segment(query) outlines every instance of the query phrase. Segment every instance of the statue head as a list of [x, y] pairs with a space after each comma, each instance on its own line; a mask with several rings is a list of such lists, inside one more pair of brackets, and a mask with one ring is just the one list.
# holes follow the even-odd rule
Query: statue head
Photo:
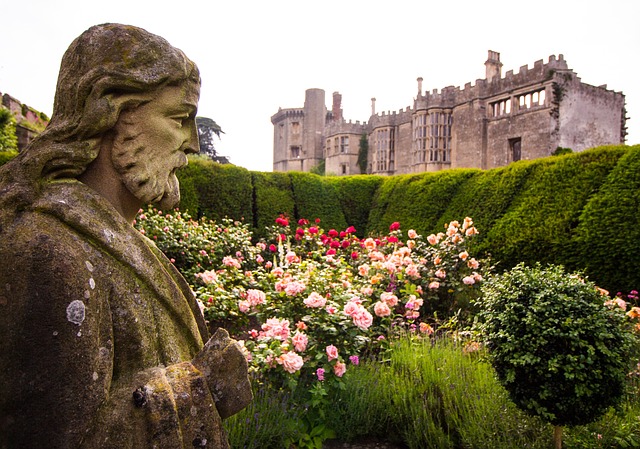
[[[38, 182], [79, 177], [98, 156], [103, 137], [114, 129], [123, 113], [137, 108], [149, 102], [158, 95], [160, 91], [168, 89], [179, 90], [197, 100], [199, 94], [200, 78], [196, 65], [164, 39], [137, 27], [118, 24], [104, 24], [91, 27], [74, 40], [62, 58], [51, 120], [47, 128], [12, 163], [13, 168], [2, 173], [0, 188], [9, 181], [31, 185], [30, 190], [37, 190]], [[21, 197], [28, 193], [22, 188]]]

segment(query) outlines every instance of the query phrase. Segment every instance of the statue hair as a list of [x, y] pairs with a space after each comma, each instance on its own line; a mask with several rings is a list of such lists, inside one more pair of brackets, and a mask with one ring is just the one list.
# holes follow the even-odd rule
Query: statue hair
[[102, 136], [114, 127], [122, 111], [150, 101], [159, 88], [170, 85], [181, 85], [185, 82], [200, 86], [200, 76], [196, 65], [186, 57], [182, 51], [172, 46], [163, 38], [138, 27], [109, 23], [91, 27], [74, 40], [63, 56], [58, 79], [52, 116], [48, 127], [38, 136], [15, 158], [0, 169], [0, 207], [18, 209], [34, 200], [44, 182], [77, 178], [98, 155]]

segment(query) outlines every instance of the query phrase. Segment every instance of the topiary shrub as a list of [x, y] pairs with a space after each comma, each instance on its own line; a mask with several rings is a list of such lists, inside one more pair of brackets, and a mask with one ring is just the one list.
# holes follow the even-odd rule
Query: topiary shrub
[[483, 297], [480, 301], [479, 327], [487, 346], [489, 358], [500, 382], [507, 390], [512, 401], [527, 414], [538, 416], [557, 427], [587, 424], [602, 416], [609, 407], [617, 405], [625, 393], [626, 376], [631, 370], [630, 352], [634, 342], [633, 333], [623, 310], [610, 300], [606, 306], [602, 290], [575, 274], [567, 274], [562, 266], [552, 265], [544, 267], [538, 264], [532, 269], [520, 264], [510, 271], [488, 280], [482, 287]]

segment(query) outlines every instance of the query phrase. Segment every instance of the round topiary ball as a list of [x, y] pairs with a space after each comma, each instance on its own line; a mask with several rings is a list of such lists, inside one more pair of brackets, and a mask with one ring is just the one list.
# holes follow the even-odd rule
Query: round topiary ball
[[539, 417], [556, 426], [570, 426], [587, 424], [602, 416], [608, 408], [619, 403], [625, 390], [625, 379], [632, 366], [630, 352], [635, 340], [632, 328], [622, 308], [612, 303], [595, 285], [575, 274], [567, 274], [561, 266], [537, 266], [530, 268], [520, 264], [508, 272], [490, 279], [483, 285], [479, 326], [485, 340], [490, 360], [502, 385], [506, 388], [512, 401], [526, 413]]

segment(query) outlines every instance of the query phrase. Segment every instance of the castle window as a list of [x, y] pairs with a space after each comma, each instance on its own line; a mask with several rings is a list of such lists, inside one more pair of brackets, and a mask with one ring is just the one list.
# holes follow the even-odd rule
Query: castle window
[[521, 138], [512, 138], [514, 139], [509, 139], [509, 145], [512, 158], [513, 162], [521, 160]]
[[342, 164], [340, 165], [341, 169], [341, 174], [344, 175], [348, 174], [347, 165], [348, 164]]
[[340, 152], [343, 153], [348, 153], [349, 149], [349, 137], [347, 136], [344, 136], [340, 137]]
[[290, 149], [290, 158], [294, 159], [296, 158], [300, 158], [300, 146], [291, 146]]
[[421, 114], [414, 117], [413, 123], [414, 135], [414, 149], [415, 159], [416, 163], [422, 163], [426, 161], [427, 137], [427, 114]]
[[498, 101], [490, 104], [494, 117], [502, 116], [503, 115], [510, 114], [511, 110], [511, 99], [504, 100]]
[[520, 95], [516, 98], [519, 109], [528, 109], [535, 106], [544, 106], [545, 102], [545, 89]]
[[433, 112], [429, 114], [427, 132], [427, 136], [429, 147], [429, 162], [449, 162], [450, 158], [452, 119], [452, 114], [445, 112]]
[[375, 159], [375, 168], [377, 172], [381, 172], [393, 170], [395, 153], [394, 151], [395, 145], [395, 128], [385, 128], [376, 130], [374, 137]]
[[291, 124], [292, 134], [299, 134], [300, 132], [300, 123], [298, 122], [292, 122]]

